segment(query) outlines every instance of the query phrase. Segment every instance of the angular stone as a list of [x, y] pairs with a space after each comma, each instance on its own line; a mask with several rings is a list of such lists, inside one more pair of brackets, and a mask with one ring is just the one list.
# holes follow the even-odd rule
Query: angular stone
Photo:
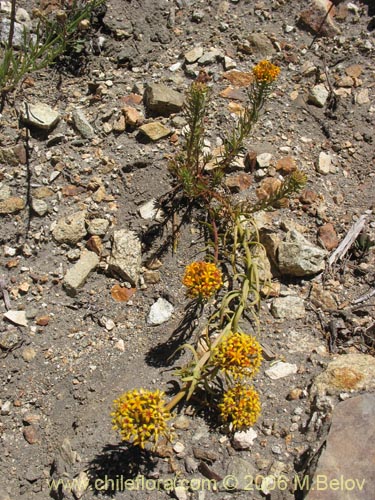
[[[326, 499], [333, 500], [366, 500], [373, 498], [375, 489], [375, 476], [374, 472], [375, 456], [374, 438], [375, 434], [375, 394], [363, 394], [340, 403], [334, 409], [331, 426], [324, 446], [319, 451], [323, 450], [316, 465], [316, 459], [312, 461], [314, 469], [305, 471], [305, 477], [312, 477], [310, 490], [305, 500], [322, 500]], [[322, 482], [328, 485], [334, 485], [322, 492]], [[317, 484], [320, 479], [320, 488]]]
[[316, 106], [322, 108], [324, 107], [327, 101], [329, 94], [329, 92], [324, 84], [319, 84], [313, 87], [308, 95], [307, 102]]
[[323, 244], [326, 250], [330, 251], [334, 249], [338, 246], [339, 242], [338, 236], [332, 223], [327, 223], [325, 224], [319, 228], [318, 232], [318, 236], [320, 240]]
[[114, 231], [113, 238], [112, 250], [109, 262], [109, 271], [136, 286], [138, 281], [141, 263], [141, 243], [135, 232], [124, 229]]
[[288, 232], [285, 238], [280, 244], [278, 248], [278, 263], [281, 274], [300, 277], [314, 275], [325, 269], [325, 259], [327, 252], [311, 243], [301, 234], [296, 229]]
[[68, 216], [66, 216], [58, 220], [55, 226], [52, 231], [53, 238], [59, 243], [66, 243], [72, 245], [77, 243], [86, 236], [87, 233], [85, 225], [85, 221], [86, 211], [80, 211]]
[[275, 52], [275, 48], [270, 40], [265, 34], [261, 33], [252, 33], [243, 44], [241, 44], [239, 48], [244, 52], [253, 54], [262, 57], [266, 57], [270, 56]]
[[20, 326], [24, 326], [24, 327], [28, 326], [26, 315], [26, 312], [23, 310], [10, 310], [4, 313], [4, 317], [13, 323]]
[[110, 223], [108, 219], [100, 218], [96, 218], [90, 220], [87, 225], [87, 230], [90, 235], [94, 235], [103, 236], [105, 235], [108, 229]]
[[95, 137], [95, 132], [93, 128], [89, 122], [88, 121], [84, 113], [81, 109], [74, 109], [72, 113], [72, 117], [76, 128], [83, 138], [88, 139]]
[[76, 295], [78, 289], [83, 286], [90, 273], [98, 266], [100, 260], [97, 254], [93, 252], [89, 251], [84, 251], [81, 256], [79, 260], [68, 270], [64, 278], [64, 287], [69, 295], [73, 296]]
[[370, 103], [369, 90], [370, 89], [366, 88], [359, 91], [357, 95], [356, 93], [355, 99], [356, 103], [360, 105], [366, 104]]
[[30, 425], [23, 428], [23, 435], [26, 441], [31, 445], [40, 443], [41, 441], [40, 435], [38, 430], [34, 425]]
[[266, 375], [273, 380], [275, 380], [286, 377], [293, 374], [297, 373], [298, 368], [296, 364], [286, 363], [287, 362], [278, 361], [265, 371]]
[[194, 47], [190, 50], [184, 54], [185, 60], [187, 64], [191, 64], [196, 62], [203, 54], [203, 48], [199, 46], [195, 46], [197, 47]]
[[90, 484], [90, 480], [86, 472], [87, 471], [82, 471], [76, 476], [75, 476], [72, 482], [73, 486], [72, 487], [72, 494], [73, 492], [75, 498], [79, 500], [79, 499], [83, 497]]
[[34, 348], [32, 347], [26, 347], [22, 352], [22, 358], [23, 358], [25, 362], [29, 362], [33, 360], [35, 358], [36, 354], [36, 352]]
[[256, 158], [258, 166], [261, 168], [265, 168], [269, 167], [273, 156], [271, 153], [262, 153], [256, 156], [258, 157]]
[[122, 112], [125, 118], [125, 122], [127, 126], [134, 127], [139, 125], [143, 122], [144, 118], [142, 114], [136, 109], [130, 106], [126, 106], [122, 108]]
[[153, 113], [163, 116], [168, 116], [172, 113], [177, 113], [182, 109], [184, 102], [184, 95], [162, 84], [150, 84], [145, 90], [143, 99], [147, 110]]
[[340, 31], [333, 21], [334, 7], [330, 10], [332, 3], [328, 0], [314, 0], [310, 3], [309, 7], [301, 12], [298, 22], [300, 26], [304, 27], [314, 34], [318, 34], [322, 36], [332, 37], [340, 33]]
[[375, 359], [373, 356], [364, 354], [346, 354], [338, 356], [335, 360], [330, 362], [325, 371], [318, 375], [314, 381], [310, 392], [311, 398], [316, 395], [320, 396], [337, 394], [344, 391], [354, 391], [373, 390], [375, 387]]
[[35, 214], [41, 217], [47, 214], [49, 210], [48, 204], [45, 201], [41, 199], [33, 198], [31, 202], [31, 206]]
[[153, 141], [156, 141], [166, 137], [171, 134], [171, 130], [170, 129], [159, 122], [151, 122], [138, 127], [142, 134], [143, 134], [149, 139]]
[[226, 473], [225, 484], [219, 483], [218, 488], [219, 491], [231, 491], [231, 492], [244, 490], [248, 491], [255, 478], [257, 471], [253, 464], [247, 459], [235, 455], [230, 458], [227, 466]]
[[160, 298], [151, 306], [149, 314], [147, 318], [147, 324], [152, 325], [159, 325], [169, 320], [173, 313], [174, 309], [173, 305], [163, 298]]
[[312, 286], [309, 298], [311, 303], [316, 307], [320, 308], [323, 310], [334, 310], [338, 307], [334, 297], [330, 291], [324, 289], [323, 286], [317, 283], [313, 283]]
[[297, 165], [295, 160], [292, 156], [287, 156], [277, 161], [276, 166], [276, 170], [279, 171], [284, 174], [289, 174], [293, 172], [297, 169]]
[[0, 348], [4, 349], [5, 350], [10, 350], [16, 347], [22, 340], [21, 336], [17, 329], [15, 328], [2, 333], [1, 331], [0, 336]]
[[252, 428], [249, 429], [244, 431], [235, 432], [233, 436], [232, 442], [232, 446], [236, 449], [239, 450], [243, 450], [251, 448], [254, 442], [257, 437], [257, 432]]
[[217, 60], [223, 56], [222, 52], [218, 49], [212, 49], [208, 51], [203, 53], [203, 55], [199, 58], [198, 63], [198, 64], [202, 66], [214, 64]]
[[305, 317], [306, 313], [303, 299], [299, 297], [290, 295], [285, 297], [279, 297], [274, 299], [271, 306], [271, 312], [274, 317], [282, 320], [289, 319], [291, 320], [298, 319]]
[[26, 154], [25, 147], [21, 144], [14, 147], [4, 147], [0, 148], [0, 163], [6, 164], [10, 166], [17, 166], [21, 163], [22, 164], [26, 164]]
[[317, 171], [323, 175], [326, 175], [330, 173], [332, 164], [332, 156], [329, 154], [324, 152], [320, 152], [318, 161], [317, 166]]
[[24, 103], [23, 109], [21, 111], [21, 115], [24, 122], [38, 128], [49, 131], [49, 130], [53, 129], [58, 122], [60, 118], [59, 113], [47, 105], [42, 103], [32, 104]]
[[25, 201], [21, 198], [17, 197], [10, 197], [0, 202], [0, 214], [9, 214], [16, 213], [24, 209], [25, 205]]

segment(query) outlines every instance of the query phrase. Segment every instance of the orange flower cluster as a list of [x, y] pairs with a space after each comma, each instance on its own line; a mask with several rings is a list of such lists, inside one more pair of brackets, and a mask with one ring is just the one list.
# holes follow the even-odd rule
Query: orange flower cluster
[[257, 420], [261, 412], [261, 406], [259, 396], [253, 387], [238, 384], [225, 392], [222, 402], [218, 405], [221, 413], [221, 417], [224, 422], [231, 422], [234, 430], [243, 430], [253, 425]]
[[210, 297], [220, 289], [223, 283], [222, 280], [222, 274], [215, 264], [202, 261], [198, 261], [190, 264], [186, 267], [183, 283], [188, 289], [188, 294], [192, 297], [197, 297], [206, 299]]
[[258, 371], [262, 361], [262, 348], [256, 339], [248, 334], [235, 332], [231, 334], [220, 343], [218, 347], [214, 349], [213, 360], [214, 364], [220, 368], [224, 372], [236, 378], [251, 377]]
[[169, 411], [165, 408], [164, 395], [161, 391], [157, 390], [153, 392], [142, 389], [139, 390], [135, 389], [122, 394], [119, 398], [114, 401], [114, 410], [111, 414], [112, 418], [113, 429], [118, 430], [124, 441], [132, 442], [133, 445], [137, 445], [144, 449], [147, 442], [151, 441], [156, 443], [161, 435], [168, 437], [169, 433], [167, 422], [171, 416]]
[[253, 69], [253, 73], [255, 77], [256, 82], [262, 84], [270, 84], [274, 82], [277, 78], [280, 72], [280, 68], [277, 66], [266, 60], [261, 60]]

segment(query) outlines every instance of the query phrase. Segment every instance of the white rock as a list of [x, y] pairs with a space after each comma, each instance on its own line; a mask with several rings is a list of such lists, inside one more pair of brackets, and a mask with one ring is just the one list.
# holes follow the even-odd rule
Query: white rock
[[174, 307], [168, 301], [163, 298], [159, 298], [151, 307], [149, 314], [147, 318], [147, 324], [152, 325], [159, 325], [169, 320], [174, 311]]
[[199, 46], [193, 48], [186, 53], [184, 54], [186, 62], [189, 64], [195, 63], [203, 54], [203, 48]]
[[8, 319], [11, 322], [20, 326], [28, 326], [26, 315], [25, 311], [13, 310], [9, 310], [4, 314], [4, 318]]
[[317, 166], [317, 171], [322, 174], [325, 175], [329, 174], [331, 170], [332, 160], [332, 158], [330, 154], [324, 152], [320, 152], [318, 161]]
[[257, 163], [260, 168], [265, 168], [269, 167], [273, 156], [271, 153], [264, 153], [257, 155]]
[[120, 339], [116, 342], [115, 347], [115, 348], [122, 352], [125, 352], [125, 344], [123, 339]]
[[355, 100], [357, 104], [361, 105], [370, 103], [369, 92], [368, 88], [367, 88], [360, 90], [356, 96], [355, 95]]
[[135, 232], [123, 229], [114, 231], [113, 238], [112, 252], [109, 262], [109, 271], [134, 285], [137, 284], [139, 276], [141, 263], [141, 243]]
[[173, 446], [173, 450], [177, 453], [182, 453], [185, 449], [185, 445], [181, 442], [175, 442]]
[[257, 437], [257, 432], [252, 428], [249, 429], [245, 431], [243, 431], [235, 432], [233, 437], [232, 444], [235, 449], [239, 450], [250, 449], [254, 442]]
[[116, 326], [114, 321], [111, 319], [107, 319], [105, 323], [105, 327], [107, 331], [112, 331], [115, 327]]
[[275, 380], [286, 377], [293, 374], [297, 373], [298, 368], [296, 364], [287, 363], [285, 362], [279, 361], [273, 365], [267, 370], [265, 372], [267, 376], [273, 380]]
[[185, 486], [176, 486], [176, 487], [173, 491], [175, 496], [177, 499], [178, 500], [188, 500], [189, 497], [188, 496]]
[[156, 199], [152, 199], [140, 206], [139, 211], [140, 214], [143, 219], [148, 220], [155, 220], [159, 221], [162, 220], [163, 215], [163, 211], [159, 208], [156, 205]]
[[236, 62], [234, 60], [227, 56], [225, 56], [224, 59], [224, 67], [225, 71], [227, 71], [236, 68], [237, 66]]
[[308, 96], [308, 102], [315, 105], [316, 106], [321, 108], [325, 105], [329, 95], [329, 92], [324, 84], [320, 84], [313, 87]]

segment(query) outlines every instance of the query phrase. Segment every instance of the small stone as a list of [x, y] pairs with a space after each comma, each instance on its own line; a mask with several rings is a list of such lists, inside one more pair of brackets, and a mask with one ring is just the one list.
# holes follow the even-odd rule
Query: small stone
[[11, 190], [9, 186], [0, 182], [0, 202], [5, 201], [5, 200], [10, 198], [11, 196]]
[[150, 122], [139, 127], [140, 132], [144, 135], [149, 139], [153, 141], [157, 141], [171, 134], [171, 130], [160, 122]]
[[69, 295], [74, 296], [76, 295], [78, 289], [82, 287], [86, 281], [90, 273], [98, 266], [99, 262], [99, 258], [97, 254], [93, 252], [89, 251], [84, 251], [81, 256], [79, 260], [68, 270], [64, 278], [64, 287]]
[[151, 200], [141, 205], [139, 209], [139, 212], [142, 218], [146, 220], [161, 220], [163, 216], [163, 212], [160, 207], [157, 206], [157, 200], [155, 199], [151, 199]]
[[361, 65], [357, 64], [355, 64], [350, 66], [345, 69], [345, 73], [352, 78], [359, 78], [362, 73], [363, 69]]
[[151, 112], [163, 116], [168, 116], [172, 113], [177, 113], [182, 109], [184, 102], [184, 97], [181, 93], [171, 89], [163, 84], [152, 84], [147, 86], [143, 97], [146, 108]]
[[0, 202], [0, 214], [9, 214], [16, 213], [24, 209], [25, 205], [25, 201], [21, 198], [17, 197], [10, 197]]
[[23, 428], [23, 435], [26, 441], [31, 445], [40, 443], [41, 441], [39, 433], [37, 428], [33, 425], [30, 425]]
[[230, 175], [225, 179], [225, 183], [227, 187], [233, 191], [240, 191], [240, 192], [247, 189], [251, 186], [252, 182], [252, 176], [249, 174], [242, 172], [240, 173], [235, 173], [231, 175]]
[[224, 56], [223, 62], [225, 71], [231, 70], [237, 67], [237, 63], [234, 60], [227, 56]]
[[10, 310], [3, 314], [6, 319], [17, 325], [27, 327], [28, 325], [26, 316], [26, 312], [22, 310]]
[[95, 137], [95, 132], [92, 126], [91, 125], [88, 121], [84, 113], [81, 109], [74, 109], [72, 113], [72, 117], [76, 128], [82, 137], [86, 139], [90, 139], [94, 137]]
[[173, 424], [174, 428], [181, 430], [186, 430], [190, 427], [190, 423], [191, 423], [190, 419], [184, 415], [180, 415], [174, 420]]
[[252, 428], [249, 429], [245, 431], [235, 432], [233, 436], [232, 443], [233, 447], [237, 450], [241, 450], [250, 449], [252, 446], [254, 442], [257, 437], [257, 432]]
[[122, 108], [122, 113], [124, 114], [126, 126], [133, 127], [139, 126], [144, 120], [144, 118], [142, 114], [136, 109], [130, 106], [126, 106]]
[[90, 235], [104, 236], [106, 233], [110, 224], [108, 220], [109, 219], [99, 218], [89, 220], [87, 226], [87, 230]]
[[191, 20], [198, 23], [202, 22], [203, 18], [205, 17], [205, 13], [204, 10], [198, 9], [193, 11], [191, 19], [193, 19]]
[[324, 152], [320, 152], [318, 161], [317, 166], [317, 171], [322, 174], [325, 175], [329, 174], [331, 170], [332, 166], [332, 156], [329, 154]]
[[42, 186], [42, 187], [35, 189], [32, 194], [33, 199], [43, 199], [48, 198], [54, 195], [54, 191], [50, 188], [46, 186]]
[[360, 105], [362, 105], [370, 103], [369, 91], [368, 88], [366, 88], [361, 90], [356, 94], [355, 99], [356, 103]]
[[333, 14], [335, 9], [331, 10], [332, 4], [330, 1], [324, 0], [312, 0], [308, 8], [301, 12], [298, 22], [299, 25], [307, 29], [314, 34], [318, 34], [321, 36], [333, 37], [341, 32], [340, 31], [333, 21]]
[[185, 460], [185, 468], [188, 473], [196, 472], [198, 469], [199, 465], [197, 461], [196, 461], [191, 457], [186, 457]]
[[307, 102], [316, 106], [322, 108], [324, 107], [327, 101], [329, 94], [329, 92], [324, 84], [319, 84], [313, 87], [313, 88], [308, 95]]
[[184, 486], [176, 486], [173, 492], [177, 500], [188, 500], [189, 498], [186, 487]]
[[258, 157], [256, 158], [259, 168], [266, 168], [270, 166], [273, 155], [270, 153], [262, 153], [256, 156]]
[[199, 447], [193, 447], [193, 452], [194, 456], [196, 459], [205, 461], [211, 463], [216, 461], [220, 459], [218, 453], [213, 450], [208, 449]]
[[121, 115], [113, 124], [112, 131], [119, 134], [124, 132], [126, 128], [126, 121], [125, 116]]
[[239, 49], [244, 52], [253, 54], [262, 57], [269, 57], [275, 52], [275, 48], [270, 40], [265, 34], [261, 33], [253, 33], [243, 43], [239, 45]]
[[203, 48], [200, 46], [196, 46], [184, 54], [185, 60], [187, 64], [192, 64], [196, 62], [203, 54]]
[[123, 339], [120, 339], [116, 342], [115, 347], [115, 348], [122, 352], [125, 352], [125, 343]]
[[337, 304], [332, 294], [321, 285], [317, 283], [313, 283], [312, 286], [309, 298], [311, 302], [314, 306], [322, 309], [323, 310], [337, 310]]
[[185, 449], [185, 445], [182, 443], [177, 441], [177, 442], [174, 443], [172, 448], [173, 448], [174, 451], [179, 454], [180, 453], [182, 453]]
[[290, 390], [287, 396], [287, 400], [294, 401], [292, 400], [297, 400], [302, 398], [304, 394], [304, 392], [302, 389], [298, 388], [295, 388]]
[[75, 498], [79, 500], [79, 499], [83, 497], [90, 484], [90, 479], [85, 471], [81, 471], [77, 476], [75, 476], [72, 482], [72, 494], [73, 492]]
[[203, 53], [203, 55], [199, 58], [198, 63], [199, 65], [204, 66], [214, 64], [218, 59], [222, 57], [222, 52], [218, 49], [215, 48]]
[[58, 122], [60, 118], [59, 113], [55, 111], [49, 106], [45, 104], [40, 103], [34, 104], [30, 104], [24, 103], [23, 109], [21, 111], [21, 115], [24, 122], [29, 124], [32, 126], [48, 131], [54, 128]]
[[33, 198], [31, 204], [31, 206], [35, 214], [41, 217], [47, 214], [49, 210], [48, 204], [43, 200], [41, 199]]
[[161, 276], [160, 272], [159, 271], [151, 270], [146, 269], [143, 274], [144, 279], [146, 284], [155, 284], [160, 282]]
[[304, 318], [306, 314], [304, 303], [304, 301], [302, 298], [290, 295], [290, 296], [276, 298], [272, 301], [271, 310], [272, 315], [276, 318], [284, 320], [289, 319], [291, 320]]
[[226, 472], [225, 484], [218, 483], [218, 487], [219, 491], [248, 491], [256, 476], [256, 470], [253, 464], [247, 459], [234, 455], [228, 463], [227, 467]]
[[338, 236], [332, 223], [327, 223], [325, 224], [319, 228], [318, 232], [318, 236], [324, 247], [327, 251], [330, 251], [334, 249], [338, 246], [339, 242]]
[[32, 361], [35, 357], [36, 356], [36, 352], [34, 348], [30, 347], [26, 347], [22, 352], [22, 357], [24, 360], [24, 361], [28, 362]]
[[173, 314], [174, 308], [168, 301], [163, 298], [159, 298], [151, 307], [149, 314], [147, 318], [147, 324], [154, 326], [162, 324], [168, 321]]
[[12, 329], [5, 332], [0, 332], [0, 348], [6, 350], [11, 350], [21, 343], [21, 337], [19, 332], [15, 329]]
[[124, 280], [129, 282], [134, 286], [136, 286], [138, 281], [141, 263], [141, 243], [135, 232], [123, 229], [114, 231], [112, 249], [109, 264], [109, 271], [113, 274], [117, 275]]
[[297, 169], [297, 165], [295, 159], [290, 156], [287, 156], [277, 161], [276, 166], [276, 170], [281, 172], [283, 174], [289, 174], [293, 172]]
[[5, 402], [1, 405], [1, 415], [6, 416], [10, 414], [11, 412], [11, 407], [12, 405], [10, 400], [9, 400]]
[[66, 243], [71, 245], [75, 245], [77, 243], [86, 236], [87, 233], [85, 223], [86, 211], [81, 211], [64, 217], [58, 220], [52, 231], [52, 235], [56, 242], [61, 243]]
[[278, 361], [265, 371], [266, 375], [273, 380], [277, 380], [294, 374], [297, 373], [298, 368], [296, 364], [294, 364]]

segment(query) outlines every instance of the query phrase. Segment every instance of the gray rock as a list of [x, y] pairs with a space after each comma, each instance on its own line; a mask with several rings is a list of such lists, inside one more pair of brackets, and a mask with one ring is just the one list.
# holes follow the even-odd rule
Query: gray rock
[[275, 51], [272, 43], [267, 36], [262, 33], [253, 33], [246, 40], [243, 48], [249, 48], [245, 51], [264, 57], [271, 56]]
[[325, 498], [332, 500], [367, 500], [374, 497], [375, 485], [375, 476], [374, 472], [375, 454], [374, 440], [375, 432], [375, 394], [363, 394], [338, 404], [334, 409], [331, 426], [324, 447], [319, 448], [321, 453], [318, 461], [316, 470], [307, 470], [304, 477], [309, 479], [310, 490], [305, 500], [321, 500]]
[[94, 235], [103, 236], [105, 235], [107, 231], [109, 226], [109, 222], [108, 219], [100, 218], [96, 218], [89, 221], [87, 227], [88, 232], [90, 235]]
[[33, 198], [31, 202], [31, 206], [35, 214], [42, 217], [43, 216], [47, 214], [49, 210], [48, 204], [42, 199]]
[[324, 84], [321, 84], [314, 86], [308, 95], [308, 103], [315, 105], [315, 106], [323, 108], [326, 103], [327, 100], [329, 95], [329, 92]]
[[203, 54], [203, 48], [200, 46], [196, 46], [184, 54], [185, 60], [187, 64], [191, 64], [196, 62]]
[[85, 225], [85, 221], [86, 211], [80, 211], [68, 216], [66, 216], [58, 220], [52, 231], [52, 235], [56, 242], [61, 243], [66, 243], [71, 245], [75, 245], [77, 243], [86, 236], [87, 233]]
[[280, 244], [278, 248], [278, 263], [281, 274], [300, 277], [314, 275], [325, 269], [325, 259], [327, 252], [311, 243], [301, 234], [297, 230], [292, 230], [287, 233], [285, 238]]
[[[18, 49], [24, 46], [24, 31], [28, 35], [29, 31], [26, 25], [19, 22], [14, 22], [13, 46], [14, 48]], [[1, 44], [7, 45], [8, 44], [10, 25], [10, 21], [7, 17], [0, 20], [0, 40]]]
[[235, 491], [248, 490], [253, 481], [257, 473], [257, 471], [253, 464], [249, 460], [236, 456], [232, 456], [228, 464], [226, 471], [227, 476], [224, 479], [224, 481], [219, 483], [218, 486], [219, 491]]
[[214, 64], [219, 59], [223, 57], [223, 53], [218, 49], [215, 48], [210, 50], [206, 52], [199, 58], [198, 63], [200, 65], [207, 65]]
[[1, 332], [0, 335], [0, 348], [4, 349], [5, 350], [10, 350], [14, 348], [20, 343], [22, 339], [20, 334], [19, 331], [14, 328], [5, 332]]
[[21, 113], [23, 121], [28, 124], [37, 128], [49, 131], [49, 130], [53, 129], [60, 119], [59, 113], [47, 105], [42, 103], [32, 104], [24, 103]]
[[285, 297], [279, 297], [274, 299], [271, 306], [271, 312], [274, 317], [280, 319], [292, 319], [290, 320], [299, 319], [305, 317], [306, 312], [303, 299], [299, 297], [290, 295]]
[[151, 84], [146, 87], [143, 98], [147, 110], [153, 113], [164, 116], [168, 116], [172, 113], [177, 113], [182, 109], [184, 101], [184, 96], [180, 93], [162, 84]]
[[93, 128], [88, 121], [85, 115], [81, 109], [75, 109], [72, 113], [72, 117], [76, 128], [83, 138], [88, 139], [95, 137], [95, 132]]
[[311, 397], [337, 394], [344, 391], [352, 391], [371, 390], [375, 388], [375, 359], [372, 355], [358, 354], [345, 354], [330, 362], [324, 372], [317, 376], [312, 385], [310, 393]]
[[98, 266], [99, 262], [99, 258], [97, 254], [93, 252], [89, 251], [84, 251], [81, 256], [79, 260], [68, 270], [64, 278], [64, 287], [69, 295], [73, 296], [76, 295], [78, 289], [83, 286], [90, 273]]
[[147, 318], [147, 324], [155, 326], [162, 324], [168, 321], [172, 315], [174, 310], [173, 305], [163, 298], [160, 298], [151, 306], [149, 314]]
[[278, 361], [265, 371], [266, 375], [273, 380], [277, 380], [288, 376], [297, 373], [298, 368], [297, 365], [280, 361]]
[[135, 232], [123, 229], [114, 231], [113, 238], [112, 250], [109, 262], [109, 271], [114, 274], [136, 286], [138, 281], [141, 263], [141, 243]]

